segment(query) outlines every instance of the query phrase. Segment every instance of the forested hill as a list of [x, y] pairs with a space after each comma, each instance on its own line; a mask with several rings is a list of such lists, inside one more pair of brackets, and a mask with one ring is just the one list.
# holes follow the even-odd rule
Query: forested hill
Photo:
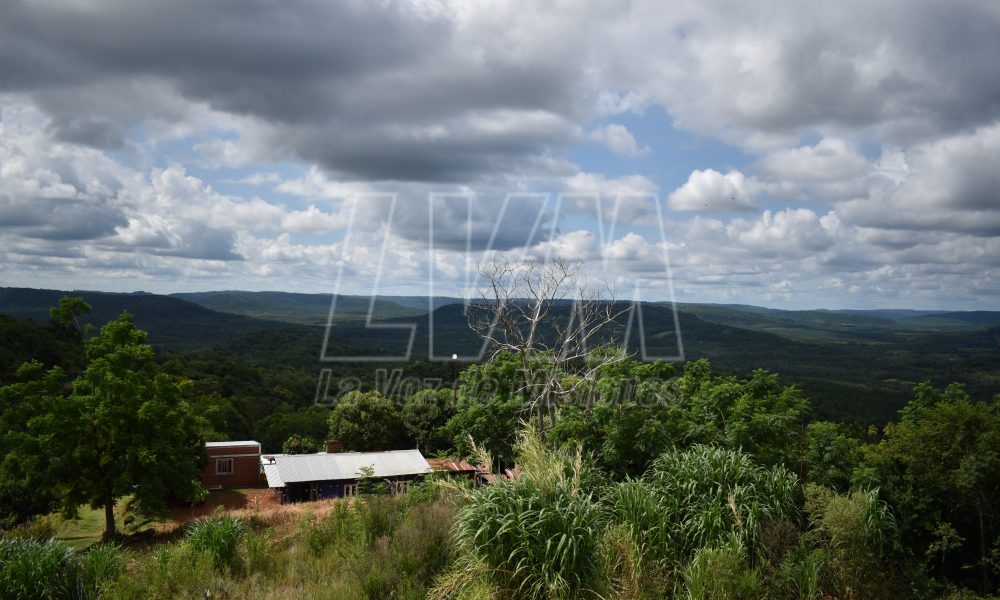
[[[679, 304], [678, 311], [686, 359], [708, 358], [719, 369], [746, 374], [757, 368], [769, 369], [803, 388], [812, 399], [815, 417], [883, 423], [908, 399], [915, 384], [928, 379], [938, 386], [961, 380], [973, 396], [984, 400], [1000, 392], [1000, 311], [952, 312], [898, 310], [842, 311], [790, 311], [740, 305]], [[239, 364], [269, 369], [294, 369], [306, 377], [315, 377], [321, 368], [332, 366], [319, 361], [331, 299], [329, 295], [274, 292], [207, 292], [165, 296], [142, 293], [131, 294], [0, 288], [0, 315], [31, 318], [42, 325], [49, 321], [48, 309], [66, 294], [81, 296], [94, 308], [83, 320], [99, 326], [128, 309], [157, 349], [213, 355]], [[419, 308], [433, 306], [435, 354], [477, 354], [481, 342], [469, 329], [462, 305], [455, 298], [381, 297], [374, 303], [374, 328], [366, 324], [371, 299], [341, 295], [328, 341], [330, 355], [387, 357], [386, 363], [398, 363], [409, 342], [409, 325], [416, 324], [411, 359], [427, 358], [429, 314]], [[649, 354], [671, 356], [679, 355], [670, 304], [643, 305]], [[406, 367], [417, 376], [450, 372], [445, 364], [425, 363]], [[338, 372], [358, 369], [341, 365]], [[18, 329], [11, 323], [8, 334]]]
[[[257, 318], [312, 325], [325, 326], [330, 316], [333, 297], [329, 294], [310, 294], [267, 291], [259, 292], [235, 291], [215, 291], [211, 292], [175, 293], [171, 297], [181, 299], [220, 312], [230, 313]], [[389, 298], [377, 298], [373, 304], [368, 297], [341, 295], [336, 298], [334, 320], [365, 320], [371, 312], [381, 318], [416, 315], [426, 313], [428, 304], [427, 299], [411, 298], [418, 301], [404, 304]]]
[[288, 323], [250, 318], [239, 315], [217, 312], [187, 301], [166, 296], [142, 293], [125, 294], [88, 291], [66, 291], [23, 288], [0, 288], [0, 314], [20, 318], [30, 318], [41, 324], [48, 323], [50, 307], [56, 306], [64, 295], [80, 296], [92, 307], [91, 312], [82, 317], [81, 324], [91, 324], [97, 327], [111, 320], [126, 310], [133, 315], [137, 326], [149, 333], [149, 342], [157, 348], [181, 351], [207, 347], [232, 338], [260, 331], [296, 327]]

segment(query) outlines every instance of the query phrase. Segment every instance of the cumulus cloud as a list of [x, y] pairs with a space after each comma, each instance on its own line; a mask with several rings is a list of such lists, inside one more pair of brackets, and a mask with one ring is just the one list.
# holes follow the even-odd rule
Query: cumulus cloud
[[652, 150], [647, 146], [640, 146], [631, 131], [622, 124], [610, 124], [593, 130], [589, 134], [589, 138], [602, 144], [618, 155], [634, 158], [647, 154]]
[[751, 197], [750, 182], [740, 171], [730, 171], [724, 175], [714, 169], [694, 170], [685, 184], [673, 191], [668, 198], [668, 204], [671, 209], [679, 211], [730, 211], [753, 210], [755, 206]]
[[867, 196], [839, 203], [838, 212], [847, 221], [863, 226], [897, 230], [962, 232], [976, 236], [1000, 236], [1000, 171], [996, 168], [1000, 161], [1000, 122], [969, 132], [914, 146], [907, 153], [888, 156], [888, 173], [872, 186]]

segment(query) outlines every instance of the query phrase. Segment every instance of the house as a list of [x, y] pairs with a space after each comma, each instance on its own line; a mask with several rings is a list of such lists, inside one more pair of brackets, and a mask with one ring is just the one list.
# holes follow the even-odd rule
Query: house
[[443, 458], [428, 458], [427, 461], [435, 473], [442, 473], [471, 480], [474, 485], [482, 485], [485, 481], [485, 471], [463, 459]]
[[200, 476], [203, 486], [207, 489], [213, 489], [243, 487], [256, 487], [260, 485], [260, 464], [261, 446], [257, 441], [245, 441], [207, 442], [204, 448], [209, 459]]
[[362, 469], [370, 468], [374, 479], [386, 482], [394, 493], [408, 488], [411, 482], [433, 470], [418, 450], [396, 450], [380, 452], [329, 452], [291, 455], [281, 454], [270, 454], [262, 456], [260, 460], [269, 487], [274, 490], [281, 502], [292, 502], [353, 496], [357, 493], [357, 481], [365, 476]]

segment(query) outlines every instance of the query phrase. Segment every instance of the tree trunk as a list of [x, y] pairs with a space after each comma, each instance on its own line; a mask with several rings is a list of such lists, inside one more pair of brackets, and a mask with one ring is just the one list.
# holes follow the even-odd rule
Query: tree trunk
[[979, 524], [980, 565], [981, 573], [981, 590], [983, 594], [987, 594], [989, 585], [989, 581], [985, 532], [985, 527], [982, 503], [981, 498], [977, 496], [976, 506]]
[[114, 517], [114, 505], [115, 503], [113, 499], [107, 499], [104, 504], [105, 520], [106, 526], [105, 524], [104, 540], [112, 540], [116, 538], [117, 534]]

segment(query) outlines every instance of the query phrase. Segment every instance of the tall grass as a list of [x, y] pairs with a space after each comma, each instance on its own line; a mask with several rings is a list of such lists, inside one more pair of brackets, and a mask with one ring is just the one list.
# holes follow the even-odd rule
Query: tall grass
[[672, 450], [659, 457], [642, 478], [613, 486], [606, 496], [611, 519], [627, 525], [648, 561], [684, 565], [699, 549], [719, 547], [728, 543], [733, 536], [746, 548], [751, 562], [757, 557], [760, 544], [760, 532], [763, 525], [782, 520], [794, 520], [797, 512], [795, 500], [796, 477], [781, 467], [768, 469], [757, 465], [747, 454], [718, 447], [696, 446], [685, 450]]
[[210, 519], [196, 522], [190, 526], [187, 536], [188, 541], [194, 550], [210, 556], [216, 569], [220, 571], [237, 572], [243, 568], [243, 558], [238, 550], [248, 530], [241, 519], [225, 516], [220, 516]]
[[27, 600], [69, 598], [74, 588], [72, 568], [72, 553], [69, 547], [63, 543], [52, 539], [43, 541], [23, 538], [0, 539], [0, 598], [7, 600]]
[[[491, 583], [502, 597], [533, 599], [598, 597], [605, 587], [600, 548], [603, 526], [601, 508], [591, 495], [581, 489], [582, 460], [579, 452], [573, 455], [546, 450], [534, 428], [526, 427], [516, 447], [523, 477], [515, 481], [501, 480], [472, 492], [458, 514], [455, 536], [459, 551], [465, 557], [452, 573], [440, 581], [434, 593], [438, 598], [459, 597], [473, 587], [488, 587]], [[476, 576], [467, 577], [463, 570]]]
[[76, 561], [77, 595], [82, 599], [89, 600], [103, 597], [113, 586], [121, 574], [127, 561], [127, 554], [120, 546], [113, 544], [101, 544], [90, 549]]

